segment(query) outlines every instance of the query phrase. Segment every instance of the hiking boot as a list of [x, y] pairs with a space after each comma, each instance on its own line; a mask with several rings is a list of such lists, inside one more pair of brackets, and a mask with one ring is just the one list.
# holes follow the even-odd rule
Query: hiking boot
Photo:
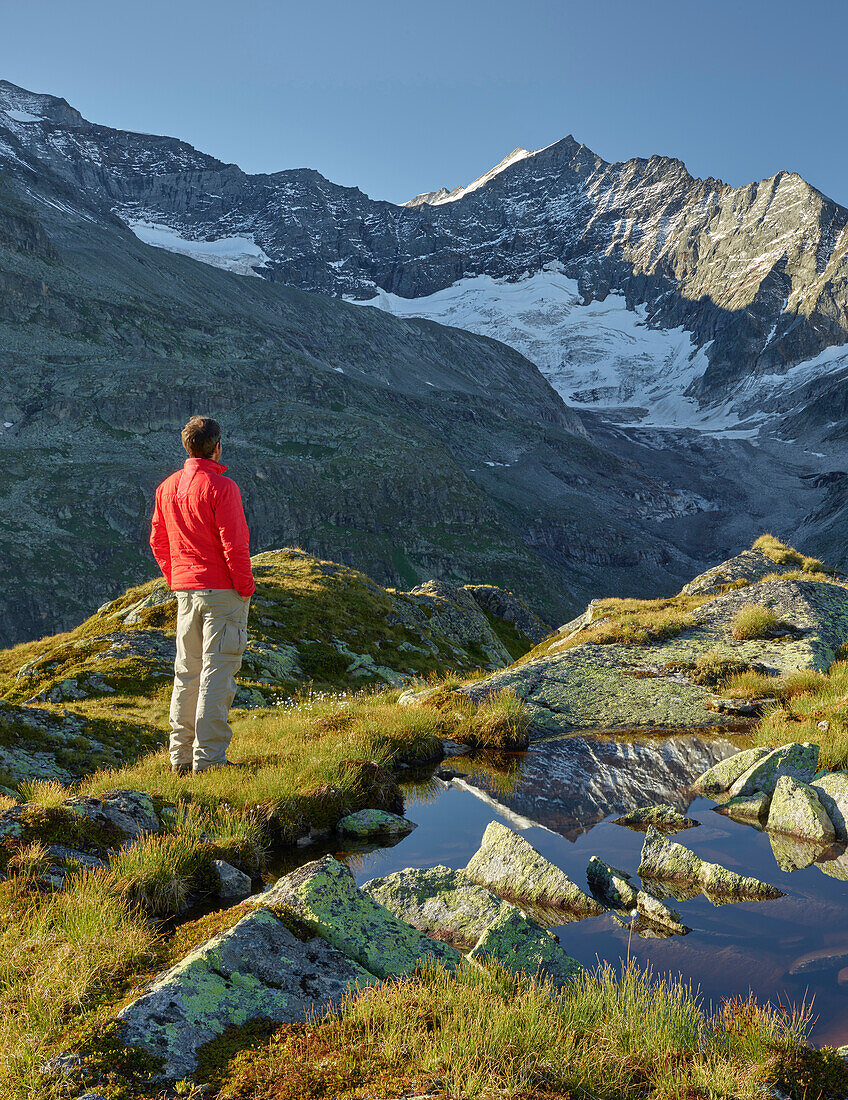
[[188, 764], [172, 765], [172, 773], [180, 777], [188, 776], [192, 774], [192, 765]]
[[194, 774], [200, 774], [206, 771], [218, 768], [240, 768], [244, 766], [239, 763], [235, 763], [229, 760], [225, 760], [221, 762], [212, 764], [204, 768], [194, 768]]

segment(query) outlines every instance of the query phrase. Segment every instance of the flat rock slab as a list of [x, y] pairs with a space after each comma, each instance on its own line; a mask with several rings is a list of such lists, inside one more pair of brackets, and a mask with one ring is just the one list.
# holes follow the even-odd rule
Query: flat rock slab
[[483, 934], [468, 956], [474, 962], [495, 961], [509, 970], [527, 977], [538, 977], [559, 986], [565, 985], [584, 970], [582, 965], [567, 954], [560, 946], [555, 936], [529, 919], [515, 907], [509, 905], [501, 916]]
[[777, 781], [771, 801], [767, 826], [769, 831], [786, 834], [796, 838], [820, 843], [826, 845], [832, 843], [836, 837], [834, 826], [814, 787], [784, 774]]
[[308, 863], [283, 877], [259, 898], [261, 904], [274, 907], [281, 906], [290, 909], [305, 926], [372, 973], [382, 978], [410, 973], [423, 963], [436, 962], [453, 970], [462, 957], [449, 945], [433, 940], [397, 917], [357, 887], [350, 869], [329, 855], [319, 860]]
[[782, 896], [782, 891], [757, 879], [739, 875], [720, 865], [704, 861], [688, 848], [666, 838], [652, 827], [648, 832], [643, 846], [639, 872], [640, 877], [652, 880], [679, 882], [688, 885], [698, 885], [709, 898], [730, 897], [768, 899]]
[[699, 822], [683, 814], [676, 808], [669, 804], [660, 804], [638, 808], [617, 819], [613, 823], [638, 831], [647, 831], [648, 826], [652, 826], [664, 834], [670, 834], [690, 828], [699, 826]]
[[442, 866], [427, 869], [408, 868], [365, 883], [361, 890], [400, 919], [427, 934], [466, 950], [473, 946], [488, 927], [495, 923], [501, 915], [513, 907], [476, 883], [464, 873]]
[[772, 796], [780, 777], [785, 775], [805, 783], [809, 782], [816, 772], [818, 765], [819, 746], [811, 743], [791, 742], [772, 750], [756, 761], [734, 781], [729, 790], [730, 796], [750, 795], [760, 791]]
[[587, 867], [587, 880], [596, 899], [604, 906], [631, 911], [635, 908], [637, 900], [637, 891], [628, 880], [632, 877], [627, 873], [613, 867], [596, 856], [592, 856]]
[[545, 858], [520, 835], [500, 822], [493, 821], [487, 826], [479, 848], [465, 868], [465, 874], [472, 880], [501, 897], [548, 908], [559, 908], [588, 915], [603, 912], [603, 907], [581, 889], [561, 870]]
[[376, 981], [373, 975], [319, 937], [303, 943], [269, 909], [259, 908], [243, 918], [232, 928], [206, 942], [152, 982], [145, 993], [120, 1012], [126, 1045], [139, 1047], [164, 1060], [163, 1075], [177, 1080], [192, 1074], [196, 1067], [198, 1049], [231, 1027], [239, 1027], [259, 1017], [279, 1022], [298, 1022], [341, 1002], [350, 991]]
[[337, 831], [343, 835], [362, 840], [398, 840], [410, 834], [418, 826], [402, 816], [378, 809], [364, 809], [340, 819], [337, 825]]
[[719, 761], [692, 783], [692, 790], [707, 795], [715, 795], [727, 792], [733, 784], [755, 764], [770, 753], [768, 748], [760, 746], [744, 750]]

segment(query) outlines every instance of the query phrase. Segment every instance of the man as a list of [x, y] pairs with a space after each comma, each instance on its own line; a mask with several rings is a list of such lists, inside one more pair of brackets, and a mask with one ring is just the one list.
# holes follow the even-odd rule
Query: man
[[221, 426], [213, 419], [194, 415], [182, 430], [182, 443], [189, 456], [182, 467], [157, 488], [150, 540], [151, 549], [169, 586], [176, 592], [178, 606], [175, 671], [170, 710], [170, 757], [173, 771], [181, 775], [196, 774], [218, 766], [232, 766], [225, 755], [233, 734], [227, 718], [235, 693], [235, 674], [240, 667], [247, 639], [247, 622], [250, 599], [255, 587], [249, 555], [249, 534], [238, 486], [223, 475], [228, 467], [221, 465]]

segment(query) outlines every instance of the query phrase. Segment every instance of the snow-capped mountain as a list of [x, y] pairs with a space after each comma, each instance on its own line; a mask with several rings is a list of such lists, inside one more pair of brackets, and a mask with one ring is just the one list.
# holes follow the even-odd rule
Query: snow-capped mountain
[[535, 152], [519, 148], [470, 185], [424, 193], [403, 206], [371, 199], [356, 188], [339, 187], [308, 168], [251, 176], [175, 140], [92, 125], [64, 101], [0, 82], [0, 163], [26, 186], [27, 171], [48, 169], [68, 186], [71, 201], [110, 210], [147, 242], [234, 270], [461, 326], [502, 339], [533, 359], [567, 400], [582, 407], [629, 406], [628, 420], [666, 426], [751, 429], [766, 417], [790, 412], [799, 365], [826, 375], [848, 362], [836, 349], [848, 343], [848, 213], [791, 172], [736, 189], [714, 179], [694, 179], [679, 160], [658, 156], [610, 164], [570, 137]]

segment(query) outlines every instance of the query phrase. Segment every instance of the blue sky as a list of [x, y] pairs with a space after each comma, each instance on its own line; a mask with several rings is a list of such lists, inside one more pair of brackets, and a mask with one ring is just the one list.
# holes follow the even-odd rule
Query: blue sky
[[570, 133], [610, 161], [657, 152], [682, 158], [695, 176], [713, 175], [737, 185], [786, 169], [798, 171], [821, 190], [848, 206], [848, 144], [846, 140], [848, 5], [842, 0], [711, 0], [640, 0], [511, 0], [384, 0], [146, 0], [145, 4], [123, 0], [0, 0], [0, 76], [34, 90], [60, 94], [94, 121], [129, 129], [170, 134], [252, 172], [307, 166], [376, 197], [401, 202], [420, 191], [467, 183], [519, 145], [538, 149]]

